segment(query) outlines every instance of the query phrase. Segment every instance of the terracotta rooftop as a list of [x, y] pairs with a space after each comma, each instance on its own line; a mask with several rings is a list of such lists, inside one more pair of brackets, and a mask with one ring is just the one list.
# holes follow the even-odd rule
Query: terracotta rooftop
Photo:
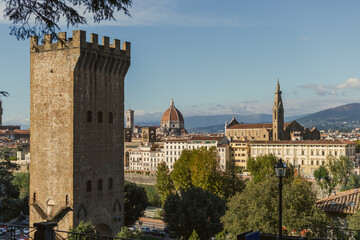
[[358, 189], [354, 189], [346, 191], [340, 192], [339, 194], [333, 195], [329, 197], [321, 199], [317, 201], [316, 202], [317, 207], [327, 212], [337, 213], [350, 214], [355, 212], [359, 205], [360, 192], [360, 188], [356, 188]]
[[[229, 127], [227, 128], [230, 129], [254, 129], [259, 128], [272, 129], [272, 123], [258, 123], [256, 124], [236, 124]], [[291, 123], [284, 123], [284, 128], [288, 125]]]

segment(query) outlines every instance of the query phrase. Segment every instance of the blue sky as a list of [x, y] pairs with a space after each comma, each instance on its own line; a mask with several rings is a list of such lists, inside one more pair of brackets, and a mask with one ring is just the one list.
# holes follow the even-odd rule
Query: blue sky
[[[88, 24], [78, 28], [100, 35], [132, 42], [132, 64], [125, 80], [125, 107], [135, 109], [136, 120], [149, 119], [149, 114], [157, 118], [169, 105], [171, 98], [174, 98], [176, 107], [186, 116], [198, 115], [271, 113], [276, 82], [279, 77], [282, 90], [286, 116], [310, 113], [348, 103], [360, 102], [360, 1], [333, 1], [329, 0], [307, 1], [251, 0], [247, 1], [233, 0], [216, 1], [212, 0], [133, 0], [133, 6], [130, 10], [132, 19], [119, 13], [116, 22], [104, 22], [100, 25], [95, 24], [89, 19]], [[8, 91], [12, 96], [3, 99], [4, 119], [6, 123], [18, 123], [27, 124], [29, 120], [29, 41], [18, 41], [9, 34], [9, 22], [0, 17], [0, 68], [1, 72], [0, 89]], [[61, 31], [67, 31], [70, 36], [72, 30], [63, 26]], [[2, 1], [0, 9], [5, 8]]]

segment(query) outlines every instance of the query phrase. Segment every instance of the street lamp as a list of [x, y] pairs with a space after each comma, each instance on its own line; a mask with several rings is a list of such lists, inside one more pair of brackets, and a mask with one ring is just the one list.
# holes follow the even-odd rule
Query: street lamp
[[286, 165], [281, 158], [280, 158], [276, 165], [275, 166], [275, 171], [276, 175], [279, 179], [279, 185], [278, 183], [279, 189], [279, 240], [282, 240], [282, 186], [283, 188], [282, 178], [285, 177], [287, 167]]

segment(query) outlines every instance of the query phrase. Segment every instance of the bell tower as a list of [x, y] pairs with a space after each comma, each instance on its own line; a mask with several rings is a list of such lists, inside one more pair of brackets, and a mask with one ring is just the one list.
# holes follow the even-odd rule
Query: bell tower
[[282, 92], [280, 89], [279, 79], [277, 82], [274, 103], [273, 108], [273, 112], [272, 135], [272, 140], [276, 141], [281, 140], [283, 135], [284, 129], [284, 113], [283, 102], [281, 96]]

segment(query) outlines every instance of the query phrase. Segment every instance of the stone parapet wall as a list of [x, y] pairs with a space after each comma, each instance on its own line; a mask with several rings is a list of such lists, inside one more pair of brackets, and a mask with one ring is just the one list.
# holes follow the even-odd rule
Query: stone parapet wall
[[151, 171], [125, 171], [125, 181], [126, 181], [138, 184], [151, 185], [155, 185], [156, 183], [156, 172]]

